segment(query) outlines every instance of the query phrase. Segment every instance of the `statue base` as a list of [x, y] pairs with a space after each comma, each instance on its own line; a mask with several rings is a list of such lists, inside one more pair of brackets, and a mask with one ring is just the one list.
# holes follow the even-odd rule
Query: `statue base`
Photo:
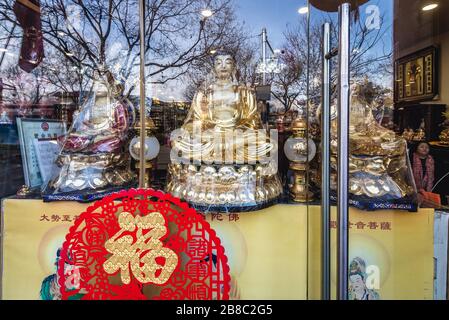
[[196, 165], [189, 165], [173, 164], [169, 166], [170, 182], [167, 187], [167, 192], [186, 201], [201, 212], [245, 212], [259, 210], [272, 204], [276, 203], [282, 192], [282, 186], [276, 171], [269, 165]]
[[128, 155], [120, 154], [98, 154], [94, 155], [76, 154], [60, 155], [57, 160], [57, 163], [60, 168], [58, 176], [51, 180], [46, 187], [43, 193], [43, 197], [45, 201], [69, 200], [82, 201], [92, 201], [103, 197], [107, 194], [132, 186], [136, 179], [136, 175], [130, 170]]

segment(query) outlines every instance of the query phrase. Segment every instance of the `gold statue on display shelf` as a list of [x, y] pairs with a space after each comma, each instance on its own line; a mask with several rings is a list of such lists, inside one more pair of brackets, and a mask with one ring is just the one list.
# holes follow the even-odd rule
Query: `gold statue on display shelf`
[[310, 188], [307, 173], [311, 174], [310, 163], [316, 156], [316, 146], [312, 139], [307, 137], [307, 128], [308, 124], [305, 118], [299, 115], [294, 121], [293, 119], [291, 126], [292, 136], [284, 143], [284, 151], [287, 157], [290, 161], [289, 167], [293, 174], [293, 182], [290, 186], [290, 196], [294, 202], [305, 203], [314, 200], [314, 193], [310, 191]]
[[184, 199], [193, 205], [215, 211], [246, 211], [262, 207], [276, 200], [283, 190], [277, 174], [277, 138], [269, 137], [263, 126], [258, 110], [254, 90], [238, 83], [235, 58], [228, 53], [218, 53], [214, 59], [213, 78], [210, 82], [206, 81], [202, 88], [195, 94], [189, 114], [182, 128], [174, 131], [171, 138], [172, 147], [169, 174], [168, 192]]
[[123, 86], [115, 81], [113, 75], [108, 71], [99, 71], [94, 81], [93, 92], [77, 114], [67, 135], [59, 138], [59, 142], [61, 146], [61, 151], [56, 161], [59, 170], [47, 185], [43, 193], [44, 200], [91, 200], [106, 194], [128, 186], [135, 181], [135, 175], [130, 169], [130, 156], [126, 149], [129, 140], [128, 133], [134, 124], [136, 116], [134, 107], [129, 100], [123, 97]]
[[444, 128], [439, 136], [440, 142], [441, 144], [445, 145], [449, 145], [449, 111], [447, 111], [443, 113], [443, 115], [445, 118], [445, 120], [442, 125]]
[[409, 128], [406, 128], [403, 133], [402, 136], [406, 141], [412, 141], [415, 133], [414, 133], [413, 129]]
[[412, 140], [416, 142], [424, 141], [426, 139], [425, 126], [425, 122], [423, 118], [420, 125], [420, 126], [413, 135], [413, 139]]
[[[355, 204], [363, 208], [373, 209], [378, 208], [391, 208], [410, 205], [412, 209], [416, 197], [416, 190], [412, 176], [410, 164], [408, 159], [407, 144], [404, 138], [398, 136], [392, 131], [381, 126], [374, 118], [371, 107], [364, 94], [364, 84], [358, 84], [353, 87], [350, 113], [349, 188]], [[332, 167], [335, 171], [337, 167], [337, 116], [334, 110], [332, 124], [332, 141], [331, 146], [333, 155], [331, 161]], [[332, 189], [336, 189], [336, 173], [331, 178]]]

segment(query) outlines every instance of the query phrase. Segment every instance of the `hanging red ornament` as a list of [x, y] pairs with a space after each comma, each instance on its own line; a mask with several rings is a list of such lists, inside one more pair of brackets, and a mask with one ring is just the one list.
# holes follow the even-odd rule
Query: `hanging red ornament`
[[202, 216], [179, 199], [159, 191], [138, 189], [119, 192], [96, 202], [80, 215], [71, 228], [63, 245], [58, 263], [58, 282], [63, 300], [68, 299], [82, 299], [105, 300], [113, 299], [206, 300], [229, 300], [230, 281], [229, 268], [224, 250], [216, 234]]
[[44, 58], [44, 48], [42, 30], [40, 0], [16, 0], [13, 7], [13, 10], [16, 16], [18, 22], [23, 29], [23, 34], [22, 45], [20, 53], [19, 64], [20, 68], [29, 73], [37, 67], [41, 63]]

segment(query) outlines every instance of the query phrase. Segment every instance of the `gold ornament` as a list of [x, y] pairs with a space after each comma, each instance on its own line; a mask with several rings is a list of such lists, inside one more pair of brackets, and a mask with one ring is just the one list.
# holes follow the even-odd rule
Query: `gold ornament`
[[204, 86], [195, 94], [189, 114], [183, 126], [172, 134], [171, 140], [172, 148], [172, 162], [169, 168], [169, 180], [167, 191], [193, 204], [233, 208], [256, 206], [276, 199], [283, 191], [277, 174], [276, 159], [270, 157], [277, 148], [277, 140], [269, 137], [262, 124], [258, 110], [254, 90], [238, 83], [236, 77], [236, 62], [230, 55], [220, 54], [215, 59], [213, 81]]
[[[413, 139], [413, 131], [406, 130], [403, 137], [399, 137], [392, 131], [383, 127], [375, 120], [371, 109], [363, 93], [363, 85], [357, 84], [353, 89], [351, 108], [349, 158], [349, 190], [351, 194], [358, 196], [366, 196], [370, 198], [399, 199], [408, 196], [413, 196], [415, 192], [413, 180], [410, 174], [407, 151], [407, 143], [404, 138]], [[331, 133], [332, 138], [331, 149], [332, 153], [331, 166], [334, 172], [337, 168], [337, 122], [334, 118]], [[337, 186], [336, 175], [331, 175], [331, 189], [336, 190]]]
[[[104, 269], [108, 274], [114, 274], [120, 270], [121, 281], [125, 284], [129, 284], [131, 280], [131, 273], [140, 283], [145, 284], [154, 283], [152, 284], [163, 285], [168, 281], [178, 264], [178, 255], [172, 250], [164, 246], [160, 239], [168, 233], [163, 215], [157, 212], [153, 212], [144, 217], [138, 216], [134, 217], [131, 213], [123, 212], [119, 216], [119, 225], [121, 230], [117, 233], [105, 243], [105, 248], [112, 256], [102, 264]], [[165, 258], [163, 266], [156, 262], [156, 258]], [[128, 234], [135, 231], [135, 241], [132, 235]]]
[[443, 115], [445, 118], [443, 125], [445, 127], [439, 136], [440, 142], [440, 143], [445, 145], [449, 145], [449, 111], [447, 111], [443, 113]]
[[291, 127], [292, 135], [285, 143], [284, 150], [287, 157], [290, 161], [290, 168], [294, 174], [293, 183], [290, 187], [290, 193], [293, 201], [303, 203], [314, 200], [313, 199], [314, 194], [309, 189], [307, 178], [307, 171], [309, 170], [309, 166], [308, 162], [314, 159], [316, 152], [316, 147], [312, 139], [307, 139], [306, 133], [307, 129], [307, 123], [305, 119], [300, 117], [292, 121]]

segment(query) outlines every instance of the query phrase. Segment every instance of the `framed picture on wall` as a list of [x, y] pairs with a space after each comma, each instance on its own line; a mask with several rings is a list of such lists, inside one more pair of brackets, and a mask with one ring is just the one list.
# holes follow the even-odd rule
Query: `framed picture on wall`
[[66, 123], [58, 120], [38, 119], [29, 119], [17, 118], [17, 122], [22, 159], [25, 181], [26, 185], [31, 188], [36, 188], [41, 186], [47, 178], [45, 174], [42, 174], [41, 169], [47, 171], [44, 173], [50, 173], [55, 157], [59, 151], [56, 141], [58, 137], [66, 133]]
[[395, 64], [395, 102], [416, 102], [432, 100], [438, 93], [439, 88], [437, 71], [438, 73], [438, 48], [433, 46], [432, 46], [407, 56], [398, 59]]

